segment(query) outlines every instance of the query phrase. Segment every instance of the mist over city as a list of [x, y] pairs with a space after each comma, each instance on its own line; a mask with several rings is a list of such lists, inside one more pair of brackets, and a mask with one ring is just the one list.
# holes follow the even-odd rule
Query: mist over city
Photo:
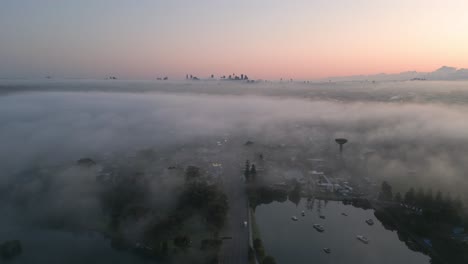
[[460, 1], [394, 1], [386, 3], [373, 1], [160, 1], [19, 1], [7, 0], [0, 3], [0, 203], [0, 263], [120, 263], [193, 264], [358, 263], [468, 264], [468, 102], [467, 3]]
[[[255, 160], [260, 153], [267, 162], [258, 181], [261, 186], [271, 186], [289, 177], [299, 177], [310, 168], [310, 158], [327, 160], [329, 173], [336, 177], [366, 179], [377, 184], [385, 181], [391, 184], [395, 192], [405, 193], [412, 187], [439, 192], [465, 202], [468, 183], [466, 176], [466, 123], [463, 117], [467, 111], [464, 99], [468, 94], [465, 82], [428, 82], [423, 87], [414, 81], [373, 83], [369, 82], [326, 83], [279, 82], [235, 83], [228, 81], [156, 81], [150, 82], [114, 81], [88, 81], [80, 83], [65, 81], [40, 81], [37, 85], [28, 81], [7, 82], [1, 86], [1, 141], [2, 177], [1, 181], [3, 205], [11, 217], [2, 220], [7, 230], [11, 230], [11, 226], [25, 225], [36, 228], [48, 228], [78, 232], [100, 229], [109, 217], [102, 198], [110, 187], [97, 180], [111, 173], [125, 177], [136, 174], [145, 179], [145, 186], [140, 186], [144, 203], [155, 211], [138, 219], [126, 220], [122, 227], [125, 238], [133, 242], [143, 239], [145, 230], [157, 219], [163, 218], [177, 207], [177, 200], [184, 186], [184, 178], [173, 172], [172, 167], [183, 171], [186, 166], [198, 166], [212, 175], [221, 186], [223, 180], [219, 172], [210, 172], [214, 163], [222, 165], [232, 162], [237, 174], [242, 175], [243, 160]], [[348, 141], [341, 156], [334, 138], [345, 137]], [[84, 158], [92, 159], [97, 164], [90, 167], [77, 165], [77, 161]], [[368, 195], [377, 195], [380, 189], [375, 187]], [[363, 94], [364, 89], [375, 90], [373, 94]]]

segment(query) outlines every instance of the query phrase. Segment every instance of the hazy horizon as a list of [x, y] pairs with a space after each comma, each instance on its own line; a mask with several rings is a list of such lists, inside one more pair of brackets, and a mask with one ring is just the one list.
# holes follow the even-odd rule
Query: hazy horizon
[[389, 2], [359, 1], [332, 2], [323, 0], [286, 2], [282, 1], [238, 1], [231, 3], [216, 1], [141, 1], [134, 3], [123, 1], [17, 1], [5, 0], [0, 5], [0, 34], [2, 41], [0, 48], [0, 78], [41, 78], [45, 76], [76, 78], [100, 78], [104, 76], [117, 75], [123, 79], [152, 79], [165, 76], [178, 79], [188, 74], [203, 77], [245, 73], [256, 79], [315, 79], [335, 76], [368, 75], [382, 73], [396, 73], [412, 70], [423, 72], [433, 71], [445, 64], [459, 68], [468, 67], [468, 36], [462, 33], [468, 26], [468, 20], [464, 11], [468, 9], [468, 3], [464, 1], [395, 1]]

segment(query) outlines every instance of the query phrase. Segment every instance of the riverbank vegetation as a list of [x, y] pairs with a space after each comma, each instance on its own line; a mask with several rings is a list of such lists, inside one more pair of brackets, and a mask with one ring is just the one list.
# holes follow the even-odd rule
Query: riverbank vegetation
[[258, 238], [253, 241], [254, 248], [257, 258], [258, 262], [262, 264], [275, 264], [276, 262], [274, 258], [272, 256], [266, 255], [262, 240], [259, 238]]
[[[276, 263], [275, 259], [271, 256], [267, 255], [262, 241], [260, 232], [255, 219], [255, 213], [253, 208], [249, 208], [251, 217], [250, 219], [251, 223], [252, 232], [253, 248], [249, 246], [248, 257], [249, 263], [256, 263], [256, 259], [260, 264]], [[263, 191], [261, 191], [257, 201], [261, 201], [262, 197], [260, 196], [265, 195], [271, 197], [271, 193], [262, 188]]]
[[275, 189], [263, 186], [248, 186], [247, 191], [247, 193], [249, 201], [251, 208], [255, 210], [256, 207], [261, 204], [268, 204], [274, 201], [281, 202], [285, 202], [288, 198], [288, 194], [285, 190]]
[[[200, 263], [215, 263], [222, 240], [218, 238], [218, 233], [224, 225], [228, 208], [227, 198], [223, 191], [207, 177], [201, 169], [195, 166], [188, 166], [181, 175], [174, 177], [183, 177], [183, 184], [175, 192], [176, 196], [173, 207], [167, 208], [162, 212], [160, 208], [153, 206], [148, 197], [148, 183], [143, 174], [121, 178], [104, 192], [102, 198], [103, 206], [110, 215], [108, 234], [112, 239], [113, 246], [118, 249], [132, 249], [139, 254], [145, 257], [158, 259], [160, 261], [183, 261], [183, 259], [200, 259]], [[140, 235], [137, 242], [127, 235], [129, 226], [140, 225], [139, 231]]]
[[397, 231], [400, 239], [406, 243], [409, 248], [426, 253], [432, 257], [432, 263], [468, 263], [468, 234], [464, 231], [468, 229], [468, 215], [460, 199], [452, 199], [449, 194], [443, 195], [439, 190], [434, 196], [432, 190], [428, 190], [424, 191], [421, 187], [417, 192], [414, 188], [410, 188], [403, 196], [399, 192], [392, 196], [391, 186], [384, 181], [379, 198], [382, 201], [376, 209], [375, 215], [383, 224], [388, 229]]

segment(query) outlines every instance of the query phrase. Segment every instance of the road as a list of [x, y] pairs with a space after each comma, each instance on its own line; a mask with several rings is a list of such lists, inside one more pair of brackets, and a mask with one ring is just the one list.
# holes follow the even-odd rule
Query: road
[[220, 253], [219, 263], [225, 264], [229, 264], [233, 263], [238, 264], [243, 264], [248, 263], [248, 255], [249, 229], [243, 225], [243, 222], [248, 220], [248, 215], [247, 198], [245, 190], [245, 185], [239, 163], [230, 161], [231, 165], [225, 163], [223, 170], [223, 181], [224, 189], [228, 198], [230, 208], [228, 213], [227, 222], [221, 236], [229, 236], [233, 239], [227, 239], [223, 241]]

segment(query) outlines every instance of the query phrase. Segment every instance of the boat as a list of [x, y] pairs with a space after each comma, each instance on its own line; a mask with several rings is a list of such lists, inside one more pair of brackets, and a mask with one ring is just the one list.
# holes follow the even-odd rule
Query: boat
[[349, 216], [345, 213], [342, 213], [343, 216]]
[[369, 225], [373, 225], [374, 223], [375, 222], [371, 219], [367, 219], [365, 222]]
[[323, 215], [318, 216], [322, 219], [325, 219], [325, 216]]
[[305, 211], [302, 211], [301, 215], [304, 216], [305, 216]]
[[292, 216], [291, 220], [292, 219], [294, 221], [298, 221], [298, 218], [296, 216]]
[[153, 248], [146, 245], [142, 243], [136, 243], [134, 247], [135, 250], [140, 254], [148, 255], [152, 253], [150, 252], [153, 252]]
[[369, 239], [366, 237], [362, 235], [357, 235], [357, 239], [364, 243], [364, 244], [368, 244], [369, 243]]
[[329, 248], [323, 248], [323, 251], [328, 254], [332, 253], [331, 252], [331, 249]]
[[313, 227], [314, 228], [319, 232], [323, 232], [324, 230], [323, 226], [322, 226], [319, 224], [314, 224]]

